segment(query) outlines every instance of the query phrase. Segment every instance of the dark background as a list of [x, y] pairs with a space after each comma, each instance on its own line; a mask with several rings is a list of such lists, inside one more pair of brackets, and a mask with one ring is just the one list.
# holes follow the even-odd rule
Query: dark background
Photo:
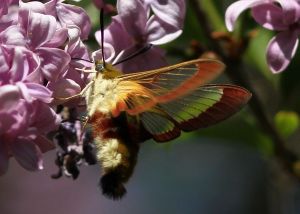
[[37, 214], [70, 213], [74, 214], [91, 213], [99, 213], [103, 214], [122, 213], [127, 214], [175, 213], [238, 214], [269, 213], [269, 201], [268, 196], [271, 192], [265, 162], [256, 151], [250, 148], [236, 144], [225, 143], [198, 138], [193, 138], [188, 140], [176, 141], [169, 144], [159, 145], [151, 141], [147, 142], [142, 145], [138, 163], [134, 174], [127, 186], [128, 194], [120, 201], [111, 201], [102, 196], [97, 184], [101, 172], [98, 166], [81, 167], [81, 174], [78, 179], [74, 181], [65, 177], [58, 180], [51, 180], [50, 175], [57, 170], [53, 165], [54, 152], [50, 152], [45, 155], [45, 170], [38, 173], [31, 173], [24, 170], [12, 159], [8, 173], [0, 178], [0, 209], [3, 214], [15, 214], [24, 213]]

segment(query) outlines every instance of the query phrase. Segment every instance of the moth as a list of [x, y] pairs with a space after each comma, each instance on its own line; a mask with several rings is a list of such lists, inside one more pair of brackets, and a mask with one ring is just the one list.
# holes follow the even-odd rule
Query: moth
[[220, 61], [209, 59], [196, 59], [153, 70], [134, 73], [124, 74], [110, 64], [97, 60], [92, 71], [92, 77], [90, 82], [77, 96], [84, 97], [86, 101], [88, 122], [91, 127], [97, 151], [97, 158], [102, 167], [103, 173], [100, 183], [103, 194], [113, 199], [120, 199], [126, 192], [124, 185], [132, 175], [137, 159], [140, 143], [152, 138], [158, 142], [166, 142], [179, 137], [182, 131], [187, 132], [212, 125], [226, 119], [238, 111], [247, 103], [251, 96], [250, 92], [239, 86], [223, 84], [208, 84], [224, 70], [224, 64]]

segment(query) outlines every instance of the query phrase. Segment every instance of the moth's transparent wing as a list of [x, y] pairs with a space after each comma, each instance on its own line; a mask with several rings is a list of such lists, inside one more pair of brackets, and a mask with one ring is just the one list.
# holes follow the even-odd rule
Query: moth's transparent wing
[[162, 112], [154, 111], [147, 111], [142, 113], [141, 112], [140, 117], [139, 117], [144, 129], [151, 135], [153, 139], [159, 142], [162, 142], [169, 141], [180, 136], [181, 132], [181, 130], [178, 126], [175, 120], [172, 119], [169, 115], [165, 114], [161, 111]]
[[209, 82], [218, 76], [224, 69], [224, 64], [217, 60], [203, 59], [198, 59], [150, 71], [128, 74], [123, 75], [119, 77], [118, 92], [120, 102], [118, 104], [114, 115], [118, 114], [122, 111], [126, 111], [128, 114], [135, 115], [146, 111], [159, 103], [166, 103], [172, 100], [177, 99], [191, 92], [200, 86]]
[[179, 136], [180, 134], [180, 130], [185, 131], [190, 131], [209, 126], [226, 119], [239, 110], [249, 99], [251, 95], [248, 91], [238, 86], [226, 85], [206, 85], [198, 88], [191, 93], [178, 99], [175, 99], [169, 102], [157, 104], [151, 112], [147, 111], [141, 114], [141, 120], [144, 126], [150, 133], [156, 141], [163, 142], [168, 141]]

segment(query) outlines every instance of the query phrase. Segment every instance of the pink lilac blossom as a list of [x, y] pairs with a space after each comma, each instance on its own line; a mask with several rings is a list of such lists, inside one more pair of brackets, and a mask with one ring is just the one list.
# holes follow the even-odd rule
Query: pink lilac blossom
[[[76, 6], [68, 5], [56, 0], [52, 0], [44, 4], [34, 1], [28, 3], [12, 1], [4, 1], [0, 8], [0, 126], [0, 175], [7, 171], [9, 158], [14, 156], [21, 166], [28, 170], [39, 170], [43, 168], [42, 159], [42, 153], [54, 148], [54, 144], [45, 137], [51, 131], [57, 130], [61, 120], [61, 116], [55, 112], [53, 98], [58, 86], [72, 93], [78, 93], [85, 84], [86, 76], [75, 73], [74, 66], [83, 67], [79, 62], [72, 62], [71, 57], [80, 57], [88, 59], [88, 52], [81, 40], [87, 38], [91, 28], [89, 19], [84, 10]], [[73, 82], [67, 85], [65, 82]], [[71, 75], [72, 71], [76, 75]], [[73, 90], [75, 86], [78, 90]]]
[[52, 16], [57, 20], [58, 28], [67, 28], [70, 26], [74, 26], [74, 25], [79, 27], [81, 31], [81, 39], [87, 39], [90, 31], [91, 29], [91, 23], [89, 18], [86, 13], [82, 8], [72, 5], [63, 3], [63, 1], [61, 0], [50, 0], [44, 4], [40, 2], [35, 1], [26, 3], [22, 3], [22, 1], [20, 1], [20, 7], [24, 9], [30, 10], [41, 14], [51, 15]]
[[0, 4], [0, 18], [2, 15], [6, 15], [8, 12], [8, 7], [10, 4], [10, 0], [5, 0], [1, 3], [3, 4]]
[[[86, 67], [89, 67], [90, 63], [86, 65], [83, 60], [88, 60], [90, 59], [88, 50], [80, 38], [80, 29], [76, 26], [70, 26], [68, 29], [68, 42], [65, 47], [65, 52], [68, 53], [72, 60], [69, 62], [68, 69], [64, 74], [64, 78], [61, 78], [57, 81], [48, 83], [47, 87], [53, 91], [53, 97], [68, 97], [79, 93], [84, 87], [88, 81], [88, 76], [85, 72], [81, 72], [77, 69], [82, 69]], [[71, 106], [77, 104], [76, 100], [72, 101], [67, 103]], [[55, 100], [55, 104], [60, 104], [66, 102], [64, 101]]]
[[15, 4], [19, 1], [17, 0], [3, 0], [1, 4], [0, 5], [0, 18], [3, 14], [4, 15], [8, 14], [9, 7], [11, 4]]
[[[5, 96], [11, 96], [13, 92], [13, 85], [7, 85], [0, 91], [5, 95], [1, 94], [1, 101], [4, 101], [6, 108], [1, 108], [0, 117], [1, 115], [0, 130], [1, 141], [0, 144], [0, 174], [5, 173], [8, 167], [8, 158], [13, 155], [20, 165], [29, 170], [38, 170], [43, 168], [41, 155], [42, 153], [54, 148], [52, 143], [45, 137], [46, 133], [56, 128], [59, 122], [59, 118], [52, 109], [49, 108], [47, 104], [36, 100], [31, 103], [29, 103], [22, 99], [17, 102], [12, 106], [5, 102]], [[18, 97], [17, 91], [15, 91], [15, 97]], [[11, 87], [10, 92], [7, 91], [8, 87]]]
[[[78, 68], [88, 67], [84, 60], [90, 60], [90, 56], [87, 48], [82, 41], [88, 37], [91, 27], [89, 18], [83, 9], [69, 4], [65, 4], [62, 0], [51, 0], [44, 3], [36, 1], [25, 2], [12, 0], [7, 0], [0, 8], [0, 149], [0, 175], [7, 171], [9, 158], [13, 156], [26, 170], [39, 170], [43, 168], [42, 159], [42, 153], [54, 148], [52, 142], [47, 139], [46, 134], [54, 130], [61, 140], [56, 140], [64, 151], [61, 155], [64, 160], [68, 160], [70, 164], [65, 166], [65, 161], [59, 163], [60, 171], [65, 167], [72, 167], [66, 171], [75, 178], [78, 174], [77, 165], [83, 157], [87, 163], [93, 164], [95, 159], [92, 153], [92, 147], [91, 140], [83, 130], [77, 119], [65, 117], [60, 114], [60, 104], [70, 107], [78, 107], [79, 100], [71, 102], [60, 101], [54, 97], [69, 97], [80, 92], [89, 80], [87, 74], [80, 72]], [[153, 1], [147, 0], [119, 0], [117, 6], [118, 14], [112, 18], [112, 23], [105, 30], [104, 46], [105, 56], [108, 61], [116, 62], [151, 44], [156, 45], [164, 44], [173, 40], [181, 34], [185, 9], [185, 0], [178, 0], [165, 2], [160, 0]], [[155, 68], [166, 65], [162, 49], [153, 46], [150, 50], [120, 65], [121, 69], [129, 72]], [[68, 136], [75, 135], [77, 140], [70, 140]], [[95, 37], [100, 41], [98, 32]]]
[[266, 29], [277, 31], [278, 33], [272, 38], [267, 47], [266, 56], [269, 67], [273, 73], [279, 73], [286, 69], [294, 56], [299, 42], [298, 38], [300, 34], [300, 4], [298, 0], [241, 0], [230, 5], [225, 14], [226, 25], [228, 30], [232, 31], [235, 23], [239, 15], [248, 8], [251, 8], [253, 18]]
[[[115, 63], [149, 45], [149, 44], [158, 45], [165, 44], [175, 39], [182, 33], [182, 29], [185, 12], [185, 0], [163, 1], [159, 0], [151, 1], [139, 0], [135, 1], [131, 0], [119, 0], [117, 3], [117, 7], [118, 15], [112, 17], [112, 23], [104, 30], [104, 47], [105, 57], [113, 63]], [[164, 58], [164, 51], [157, 47], [152, 47], [146, 52], [118, 65], [119, 69], [125, 72], [131, 72], [158, 68], [167, 65], [167, 64]], [[101, 44], [101, 32], [97, 30], [95, 36], [99, 44]]]

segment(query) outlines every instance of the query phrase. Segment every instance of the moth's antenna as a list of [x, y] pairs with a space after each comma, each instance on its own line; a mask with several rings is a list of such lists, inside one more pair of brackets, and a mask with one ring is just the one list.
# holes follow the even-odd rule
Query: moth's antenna
[[104, 52], [104, 12], [103, 8], [101, 8], [100, 13], [100, 24], [101, 40], [101, 49], [102, 57], [103, 67], [105, 68], [106, 66]]
[[71, 58], [71, 60], [79, 60], [87, 62], [94, 63], [92, 61], [84, 59], [78, 58]]
[[147, 44], [149, 45], [145, 46], [137, 51], [128, 56], [123, 59], [122, 59], [119, 61], [113, 64], [114, 65], [116, 65], [124, 62], [133, 58], [138, 55], [143, 53], [147, 51], [154, 45], [150, 44]]

